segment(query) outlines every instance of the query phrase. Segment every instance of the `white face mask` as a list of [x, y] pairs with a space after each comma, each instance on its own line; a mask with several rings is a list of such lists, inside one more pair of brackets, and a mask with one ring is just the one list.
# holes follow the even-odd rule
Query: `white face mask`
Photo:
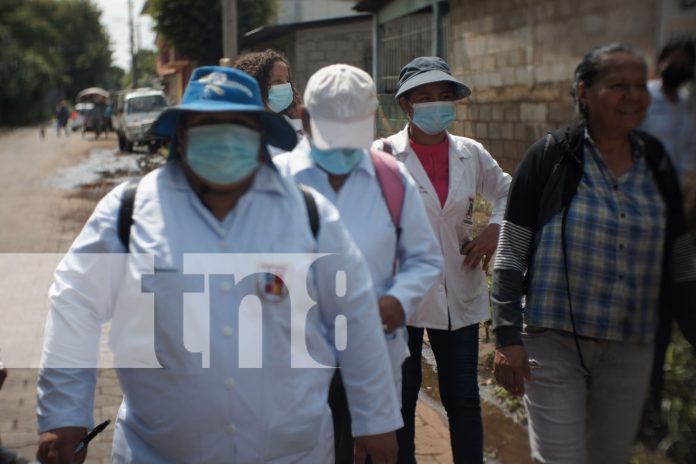
[[270, 109], [275, 112], [278, 113], [289, 107], [293, 100], [293, 93], [291, 83], [286, 83], [284, 84], [272, 85], [268, 91], [268, 100], [267, 104]]
[[236, 183], [250, 175], [259, 165], [258, 153], [261, 141], [261, 136], [259, 132], [250, 128], [235, 124], [199, 125], [188, 130], [188, 138], [185, 161], [198, 176], [209, 182], [224, 185]]
[[454, 102], [450, 101], [434, 101], [436, 102], [418, 103], [412, 104], [414, 113], [411, 121], [424, 132], [431, 135], [438, 134], [447, 129], [452, 122], [456, 119], [456, 114]]

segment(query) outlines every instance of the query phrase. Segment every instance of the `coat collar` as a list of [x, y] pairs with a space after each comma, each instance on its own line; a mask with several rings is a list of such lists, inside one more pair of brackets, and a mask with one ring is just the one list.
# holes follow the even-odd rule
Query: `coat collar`
[[455, 197], [462, 184], [462, 178], [466, 172], [466, 168], [463, 160], [471, 157], [472, 153], [465, 143], [465, 139], [461, 137], [456, 137], [448, 132], [447, 134], [449, 145], [449, 171], [448, 194], [447, 199], [444, 206], [441, 205], [437, 194], [433, 185], [414, 151], [410, 146], [407, 126], [401, 131], [388, 139], [392, 144], [392, 151], [395, 156], [406, 165], [419, 186], [427, 192], [433, 199], [436, 205], [444, 211], [448, 210], [452, 207], [454, 200], [449, 199]]
[[[404, 161], [412, 155], [416, 156], [410, 146], [408, 132], [408, 123], [401, 131], [389, 138], [392, 145], [392, 153], [399, 158], [399, 160]], [[453, 135], [447, 132], [447, 136], [449, 144], [449, 153], [454, 155], [460, 159], [464, 159], [472, 156], [469, 150], [465, 148], [463, 138], [453, 136]]]
[[[254, 180], [249, 192], [262, 192], [283, 195], [286, 193], [286, 189], [276, 168], [265, 163], [261, 164], [256, 172]], [[175, 162], [167, 163], [161, 169], [161, 173], [157, 176], [164, 175], [163, 180], [176, 190], [181, 191], [189, 191], [193, 194], [193, 190], [190, 185], [181, 165], [181, 160]]]

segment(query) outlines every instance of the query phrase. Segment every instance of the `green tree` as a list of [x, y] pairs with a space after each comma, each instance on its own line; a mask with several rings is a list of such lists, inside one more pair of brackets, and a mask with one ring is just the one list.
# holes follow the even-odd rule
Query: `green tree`
[[[222, 4], [220, 0], [211, 3], [209, 0], [153, 0], [150, 5], [152, 15], [155, 21], [155, 29], [165, 37], [174, 46], [178, 53], [196, 62], [200, 65], [216, 64], [222, 55]], [[238, 30], [240, 35], [265, 24], [276, 15], [276, 0], [238, 0], [238, 14], [237, 18]]]
[[240, 37], [244, 34], [254, 29], [268, 24], [269, 20], [275, 17], [277, 13], [277, 0], [238, 0], [237, 3], [238, 14], [237, 21], [238, 32]]
[[0, 88], [0, 124], [24, 124], [34, 122], [50, 114], [57, 100], [63, 98], [73, 99], [80, 89], [101, 83], [109, 72], [111, 61], [108, 36], [99, 21], [101, 12], [88, 0], [0, 0], [0, 78], [3, 84]]
[[67, 82], [63, 90], [66, 98], [73, 99], [80, 90], [103, 82], [109, 71], [112, 60], [108, 35], [99, 21], [101, 13], [91, 2], [83, 0], [62, 0], [57, 2], [57, 9], [54, 19], [60, 35], [57, 46], [59, 54], [64, 62], [62, 70]]
[[61, 84], [62, 79], [55, 71], [60, 62], [59, 57], [51, 53], [50, 47], [58, 38], [58, 33], [50, 20], [54, 6], [51, 0], [25, 2], [17, 0], [5, 0], [0, 3], [0, 81], [4, 83], [0, 88], [0, 124], [20, 124], [37, 120], [45, 114], [48, 108], [47, 93], [51, 88]]
[[123, 88], [123, 81], [125, 73], [123, 69], [118, 66], [112, 65], [107, 72], [98, 86], [110, 91], [114, 91], [119, 90]]
[[[157, 51], [148, 49], [141, 49], [136, 54], [136, 68], [137, 82], [132, 88], [151, 87], [157, 84], [155, 69], [157, 57]], [[132, 74], [129, 72], [122, 76], [122, 88], [127, 88], [131, 87], [131, 82]]]

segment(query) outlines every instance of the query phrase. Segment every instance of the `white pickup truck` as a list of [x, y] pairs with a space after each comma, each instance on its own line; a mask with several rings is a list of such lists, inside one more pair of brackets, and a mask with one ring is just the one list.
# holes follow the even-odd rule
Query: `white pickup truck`
[[112, 116], [112, 126], [118, 137], [119, 149], [124, 152], [132, 152], [135, 146], [141, 145], [146, 147], [151, 152], [155, 152], [158, 148], [161, 141], [146, 137], [146, 133], [160, 113], [168, 107], [167, 99], [162, 91], [148, 88], [143, 88], [125, 92], [118, 96]]

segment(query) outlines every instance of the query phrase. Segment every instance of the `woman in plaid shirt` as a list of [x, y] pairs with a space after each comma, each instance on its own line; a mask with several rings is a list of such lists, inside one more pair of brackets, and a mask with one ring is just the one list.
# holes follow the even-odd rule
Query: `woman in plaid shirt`
[[696, 342], [694, 318], [696, 278], [694, 256], [685, 225], [677, 177], [661, 145], [654, 138], [635, 130], [644, 118], [650, 99], [647, 89], [647, 67], [641, 55], [624, 44], [612, 44], [589, 51], [575, 71], [574, 93], [582, 121], [576, 128], [552, 131], [528, 150], [513, 179], [494, 270], [493, 297], [493, 319], [497, 347], [495, 364], [497, 381], [512, 394], [523, 395], [528, 414], [532, 456], [536, 463], [627, 463], [648, 389], [655, 352], [663, 357], [663, 344], [656, 341], [656, 335], [676, 317], [691, 342]]

